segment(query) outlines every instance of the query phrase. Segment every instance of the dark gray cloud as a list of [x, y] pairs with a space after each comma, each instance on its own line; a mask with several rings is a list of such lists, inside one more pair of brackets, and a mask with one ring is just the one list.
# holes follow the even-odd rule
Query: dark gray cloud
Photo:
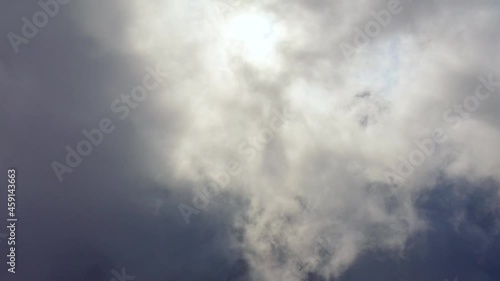
[[498, 184], [488, 180], [478, 185], [463, 181], [451, 182], [444, 179], [432, 190], [422, 193], [417, 200], [417, 206], [420, 213], [429, 223], [427, 230], [416, 234], [408, 240], [407, 249], [403, 252], [389, 252], [373, 249], [362, 255], [351, 268], [346, 271], [340, 280], [364, 280], [368, 279], [385, 280], [497, 280], [499, 275], [498, 252], [499, 242], [498, 225]]
[[[17, 167], [18, 183], [17, 273], [13, 276], [2, 267], [1, 280], [111, 280], [113, 268], [118, 271], [124, 266], [127, 273], [143, 280], [218, 280], [219, 276], [233, 276], [231, 280], [244, 273], [244, 262], [238, 252], [229, 250], [231, 216], [223, 215], [187, 228], [178, 213], [176, 203], [187, 195], [182, 191], [176, 191], [147, 177], [142, 168], [148, 148], [138, 135], [129, 120], [122, 121], [109, 109], [113, 99], [140, 83], [150, 62], [125, 48], [110, 48], [85, 31], [78, 21], [81, 16], [86, 21], [101, 21], [104, 29], [108, 28], [113, 37], [108, 39], [120, 42], [128, 19], [125, 5], [117, 1], [105, 3], [83, 3], [76, 1], [65, 6], [28, 44], [22, 46], [16, 56], [7, 40], [2, 40], [1, 81], [2, 100], [1, 127], [5, 133], [1, 140], [2, 169]], [[72, 173], [64, 175], [64, 181], [60, 184], [50, 165], [52, 161], [64, 162], [66, 145], [74, 147], [83, 138], [81, 130], [97, 128], [100, 120], [106, 117], [111, 118], [116, 126], [115, 132], [104, 136], [104, 140]], [[36, 2], [20, 4], [3, 3], [1, 35], [20, 30], [22, 16], [31, 15], [39, 9]], [[161, 214], [157, 215], [142, 202], [154, 197], [165, 201]], [[2, 265], [6, 262], [6, 241], [2, 241]], [[102, 14], [80, 13], [86, 9], [93, 11], [99, 10]], [[2, 188], [2, 198], [6, 198], [6, 190]], [[2, 222], [7, 218], [2, 211]]]

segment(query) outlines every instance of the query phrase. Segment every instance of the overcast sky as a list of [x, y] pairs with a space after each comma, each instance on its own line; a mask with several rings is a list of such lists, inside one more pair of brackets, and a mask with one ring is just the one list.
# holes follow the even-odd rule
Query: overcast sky
[[[83, 281], [283, 281], [318, 280], [353, 281], [500, 281], [500, 29], [500, 3], [495, 0], [148, 0], [103, 1], [93, 0], [31, 0], [0, 2], [0, 172], [6, 180], [8, 168], [16, 168], [16, 274], [7, 271], [7, 239], [0, 237], [0, 280]], [[7, 225], [7, 182], [1, 189], [1, 224]], [[2, 225], [0, 235], [9, 233]]]

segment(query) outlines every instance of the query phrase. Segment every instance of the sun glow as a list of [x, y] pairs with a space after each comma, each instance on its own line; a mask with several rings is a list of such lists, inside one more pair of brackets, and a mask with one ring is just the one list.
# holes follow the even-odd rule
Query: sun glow
[[227, 22], [224, 32], [226, 37], [232, 44], [240, 47], [243, 56], [253, 62], [262, 62], [271, 59], [274, 53], [279, 37], [279, 33], [276, 25], [271, 18], [263, 14], [257, 13], [250, 13], [236, 16]]

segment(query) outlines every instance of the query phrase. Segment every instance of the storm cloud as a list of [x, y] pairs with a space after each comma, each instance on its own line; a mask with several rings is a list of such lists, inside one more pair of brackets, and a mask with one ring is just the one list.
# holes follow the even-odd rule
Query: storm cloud
[[[280, 1], [272, 0], [252, 1], [234, 0], [70, 1], [42, 0], [0, 3], [0, 92], [0, 152], [2, 171], [17, 168], [17, 231], [16, 274], [1, 270], [1, 280], [112, 280], [125, 271], [134, 280], [291, 280], [467, 280], [490, 281], [499, 279], [500, 183], [499, 134], [500, 78], [500, 7], [497, 1], [433, 0]], [[0, 238], [0, 262], [7, 263], [7, 241]], [[2, 204], [1, 221], [7, 221], [6, 199]], [[3, 187], [0, 198], [7, 198], [7, 190]]]

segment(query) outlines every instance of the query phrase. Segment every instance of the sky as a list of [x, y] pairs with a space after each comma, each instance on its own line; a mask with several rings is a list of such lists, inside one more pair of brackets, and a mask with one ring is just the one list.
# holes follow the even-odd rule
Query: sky
[[[0, 167], [4, 183], [0, 191], [0, 264], [0, 280], [25, 281], [170, 281], [496, 281], [500, 280], [500, 93], [500, 8], [497, 0], [255, 0], [108, 0], [28, 0], [0, 2]], [[9, 215], [9, 170], [15, 170], [15, 273], [10, 272]]]

